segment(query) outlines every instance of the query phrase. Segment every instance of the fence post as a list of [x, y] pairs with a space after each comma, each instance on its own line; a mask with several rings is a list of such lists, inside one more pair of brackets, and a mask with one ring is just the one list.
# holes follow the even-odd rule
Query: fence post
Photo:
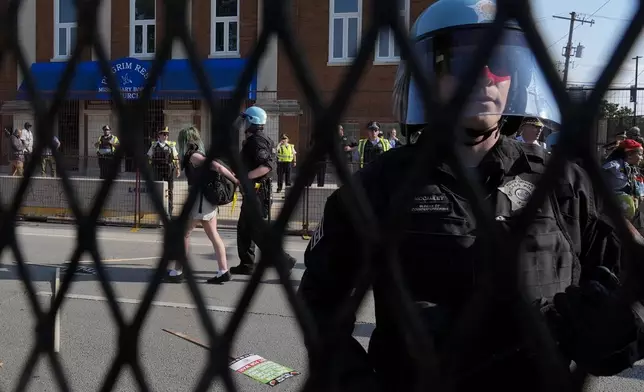
[[[60, 350], [60, 314], [62, 310], [62, 305], [56, 313], [54, 317], [54, 321], [52, 327], [53, 329], [52, 333], [53, 339], [53, 351], [58, 354]], [[52, 281], [51, 294], [51, 305], [50, 309], [53, 309], [55, 299], [58, 294], [60, 286], [60, 268], [57, 267], [55, 270]]]
[[141, 192], [140, 187], [141, 183], [140, 178], [140, 171], [137, 167], [136, 173], [135, 184], [134, 207], [134, 216], [133, 227], [130, 232], [135, 232], [139, 231], [140, 227], [140, 194]]
[[306, 240], [310, 239], [309, 228], [309, 191], [310, 187], [308, 184], [304, 189], [304, 193], [302, 199], [302, 239]]

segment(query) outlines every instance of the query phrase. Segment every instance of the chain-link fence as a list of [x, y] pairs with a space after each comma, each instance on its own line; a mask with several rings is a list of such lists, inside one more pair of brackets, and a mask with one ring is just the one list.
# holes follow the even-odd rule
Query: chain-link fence
[[[558, 366], [549, 335], [521, 300], [521, 285], [515, 281], [517, 247], [562, 173], [567, 160], [583, 158], [595, 189], [606, 201], [606, 211], [622, 237], [625, 250], [632, 255], [642, 255], [609, 192], [591, 148], [587, 130], [592, 128], [595, 118], [585, 114], [597, 112], [605, 92], [644, 26], [644, 12], [640, 8], [586, 102], [572, 104], [548, 56], [547, 50], [535, 27], [527, 1], [500, 0], [496, 20], [489, 28], [470, 66], [470, 71], [450, 102], [439, 104], [409, 44], [394, 1], [372, 0], [373, 22], [365, 29], [355, 60], [329, 105], [324, 104], [291, 30], [289, 1], [263, 0], [263, 29], [233, 94], [232, 105], [222, 105], [213, 97], [186, 24], [186, 2], [165, 0], [164, 40], [159, 42], [148, 83], [137, 101], [126, 101], [119, 95], [112, 96], [119, 128], [132, 130], [121, 135], [121, 147], [109, 163], [110, 169], [105, 179], [92, 185], [95, 196], [88, 205], [81, 202], [77, 182], [70, 174], [69, 164], [56, 149], [53, 154], [59, 177], [58, 193], [67, 201], [79, 232], [70, 267], [77, 267], [82, 254], [90, 253], [119, 333], [118, 354], [105, 376], [101, 391], [112, 391], [124, 367], [129, 367], [140, 390], [150, 390], [138, 352], [141, 329], [171, 259], [183, 262], [188, 287], [209, 338], [208, 364], [197, 384], [197, 391], [206, 391], [216, 377], [220, 377], [228, 390], [237, 390], [228, 367], [232, 344], [267, 267], [275, 267], [305, 340], [310, 358], [310, 369], [305, 391], [334, 390], [334, 329], [325, 332], [324, 339], [289, 283], [289, 274], [281, 240], [289, 220], [295, 218], [299, 200], [307, 195], [306, 189], [324, 155], [328, 154], [341, 183], [349, 190], [349, 217], [359, 237], [364, 248], [384, 243], [392, 250], [405, 218], [405, 200], [412, 199], [414, 186], [436, 154], [435, 146], [453, 152], [449, 137], [477, 75], [497, 42], [506, 19], [515, 18], [523, 28], [563, 113], [562, 142], [510, 233], [500, 231], [475, 181], [462, 181], [474, 207], [476, 221], [487, 233], [496, 266], [504, 266], [495, 283], [456, 328], [453, 339], [467, 341], [454, 355], [467, 357], [478, 343], [465, 339], [481, 326], [478, 320], [502, 298], [514, 298], [511, 311], [520, 314], [522, 335], [532, 341], [547, 391], [569, 390], [568, 379]], [[184, 248], [183, 236], [190, 209], [198, 197], [194, 191], [185, 195], [179, 215], [170, 220], [165, 213], [163, 189], [155, 185], [151, 170], [140, 153], [146, 149], [144, 141], [145, 118], [153, 84], [170, 55], [173, 39], [185, 44], [186, 52], [211, 115], [209, 159], [225, 155], [236, 173], [247, 173], [236, 148], [236, 136], [228, 132], [243, 103], [249, 83], [272, 35], [277, 35], [311, 108], [314, 142], [312, 151], [298, 165], [299, 173], [278, 214], [269, 224], [261, 218], [260, 205], [251, 204], [253, 236], [263, 255], [227, 325], [217, 328], [209, 317]], [[402, 175], [404, 184], [394, 191], [390, 210], [372, 211], [363, 189], [354, 181], [339, 149], [330, 147], [337, 142], [333, 135], [373, 51], [380, 27], [390, 26], [417, 80], [432, 121], [428, 126], [444, 132], [425, 133], [419, 138], [414, 164]], [[109, 193], [122, 184], [115, 177], [127, 156], [140, 176], [150, 208], [156, 211], [165, 231], [163, 253], [134, 317], [128, 321], [120, 310], [97, 244], [97, 221], [109, 203]], [[53, 100], [42, 100], [20, 47], [17, 14], [22, 1], [10, 1], [2, 16], [2, 56], [15, 55], [24, 76], [35, 114], [38, 137], [33, 156], [40, 157], [52, 138], [54, 120], [61, 109], [75, 69], [84, 48], [93, 46], [112, 92], [120, 90], [109, 68], [109, 59], [96, 30], [98, 1], [79, 1], [77, 43]], [[60, 358], [54, 353], [52, 327], [72, 284], [73, 274], [66, 275], [50, 310], [41, 305], [16, 234], [15, 222], [41, 167], [35, 158], [26, 164], [24, 177], [17, 179], [11, 199], [2, 201], [0, 239], [3, 249], [11, 249], [38, 326], [33, 346], [15, 390], [24, 391], [41, 356], [48, 356], [59, 389], [70, 390]], [[391, 253], [381, 252], [365, 259], [366, 271], [358, 276], [351, 298], [335, 316], [340, 321], [357, 310], [369, 287], [375, 271], [390, 276], [389, 308], [406, 332], [406, 349], [417, 361], [419, 390], [431, 390], [436, 357], [406, 292], [400, 268]], [[468, 178], [460, 160], [451, 162], [458, 177]], [[248, 179], [242, 179], [243, 195], [255, 193]], [[633, 287], [628, 286], [627, 301], [635, 300]], [[320, 209], [310, 221], [319, 220]], [[323, 195], [316, 204], [323, 205]]]

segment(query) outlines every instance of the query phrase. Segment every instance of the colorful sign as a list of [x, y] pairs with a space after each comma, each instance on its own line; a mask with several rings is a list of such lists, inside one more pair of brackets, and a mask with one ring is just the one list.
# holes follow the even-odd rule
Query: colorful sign
[[237, 372], [245, 375], [261, 383], [271, 386], [275, 386], [287, 379], [300, 374], [292, 369], [268, 360], [256, 354], [247, 354], [230, 361], [229, 368]]
[[[134, 99], [138, 99], [141, 91], [143, 91], [149, 77], [150, 66], [146, 62], [133, 58], [122, 58], [112, 62], [111, 69], [113, 75], [117, 83], [123, 98], [129, 100]], [[111, 93], [107, 77], [103, 75], [98, 90], [102, 93]]]
[[[272, 387], [277, 385], [287, 379], [299, 375], [300, 373], [292, 369], [268, 360], [256, 354], [246, 354], [237, 358], [229, 357], [229, 368], [241, 374], [243, 374], [261, 383]], [[205, 349], [210, 350], [210, 347], [203, 343], [182, 333], [162, 328], [163, 331], [183, 339]]]

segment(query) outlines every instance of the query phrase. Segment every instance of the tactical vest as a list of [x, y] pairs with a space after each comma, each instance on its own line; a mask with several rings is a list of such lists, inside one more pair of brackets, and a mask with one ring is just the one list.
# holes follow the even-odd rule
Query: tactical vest
[[168, 167], [172, 166], [174, 162], [174, 158], [172, 152], [172, 145], [169, 143], [164, 144], [163, 146], [156, 141], [153, 148], [152, 161], [153, 166]]

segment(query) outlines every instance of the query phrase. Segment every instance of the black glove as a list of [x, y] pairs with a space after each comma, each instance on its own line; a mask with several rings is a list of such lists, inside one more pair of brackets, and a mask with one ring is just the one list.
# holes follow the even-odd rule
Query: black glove
[[560, 346], [565, 355], [589, 373], [596, 376], [607, 376], [614, 375], [630, 367], [637, 359], [637, 338], [638, 330], [635, 317], [628, 303], [619, 298], [616, 293], [620, 285], [617, 277], [604, 267], [596, 267], [583, 276], [579, 286], [574, 285], [567, 288], [565, 293], [556, 294], [553, 301], [557, 313], [549, 312], [548, 318], [559, 341]]

